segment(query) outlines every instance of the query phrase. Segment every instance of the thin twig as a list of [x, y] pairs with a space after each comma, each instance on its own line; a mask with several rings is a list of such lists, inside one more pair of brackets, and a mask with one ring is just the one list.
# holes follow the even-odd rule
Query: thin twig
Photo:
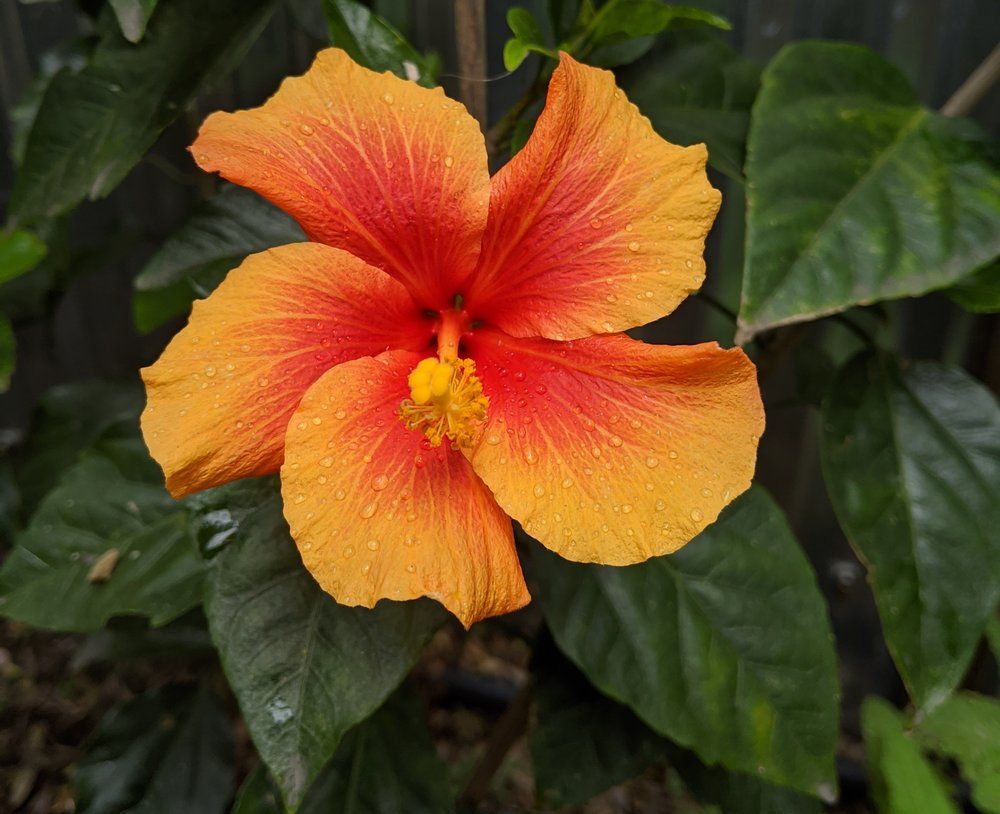
[[475, 806], [487, 795], [493, 778], [511, 747], [527, 730], [531, 700], [531, 682], [527, 681], [518, 692], [493, 728], [483, 754], [465, 786], [459, 798], [462, 803], [469, 806]]
[[999, 43], [944, 104], [939, 111], [944, 115], [951, 117], [959, 117], [968, 115], [983, 96], [987, 93], [1000, 77], [1000, 45]]

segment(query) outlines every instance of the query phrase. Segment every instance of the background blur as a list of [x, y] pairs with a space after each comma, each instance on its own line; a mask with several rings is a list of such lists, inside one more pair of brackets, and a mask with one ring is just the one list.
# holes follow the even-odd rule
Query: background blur
[[[128, 377], [153, 360], [180, 323], [176, 321], [144, 336], [135, 331], [132, 313], [132, 278], [214, 182], [196, 169], [185, 150], [205, 115], [212, 110], [257, 106], [273, 92], [282, 77], [304, 71], [318, 47], [329, 40], [318, 1], [298, 0], [281, 7], [239, 68], [170, 127], [143, 161], [106, 200], [84, 205], [72, 217], [73, 241], [86, 249], [75, 254], [67, 276], [38, 315], [17, 319], [18, 363], [10, 391], [0, 398], [0, 451], [12, 445], [26, 429], [39, 396], [53, 384], [84, 379]], [[822, 331], [843, 334], [828, 338], [839, 360], [859, 347], [853, 335], [829, 321], [761, 375], [770, 425], [762, 442], [758, 477], [783, 506], [819, 577], [829, 603], [840, 656], [845, 733], [857, 735], [857, 705], [866, 694], [906, 698], [879, 632], [879, 622], [862, 570], [843, 537], [827, 499], [818, 463], [816, 417], [802, 383], [825, 375], [824, 360], [812, 352]], [[789, 41], [816, 38], [861, 42], [881, 53], [903, 71], [929, 107], [938, 108], [996, 45], [1000, 32], [1000, 4], [995, 0], [711, 0], [699, 4], [731, 20], [734, 29], [723, 36], [744, 55], [761, 66]], [[962, 366], [996, 392], [1000, 392], [1000, 315], [969, 315], [940, 294], [913, 301], [897, 301], [869, 310], [871, 325], [896, 336], [899, 352], [909, 357], [938, 359]], [[0, 212], [5, 206], [12, 182], [10, 113], [54, 47], [80, 33], [84, 16], [74, 0], [0, 0], [0, 187]], [[452, 0], [373, 3], [421, 51], [435, 50], [442, 59], [442, 83], [449, 94], [459, 98], [461, 70], [455, 44]], [[715, 173], [712, 181], [723, 190], [724, 204], [709, 242], [707, 290], [731, 308], [738, 303], [743, 234], [742, 194], [725, 194], [733, 181]], [[531, 63], [506, 77], [500, 54], [509, 33], [504, 18], [513, 1], [487, 0], [487, 76], [500, 77], [485, 84], [490, 125], [518, 99], [532, 76]], [[635, 332], [651, 342], [692, 343], [709, 339], [732, 344], [732, 326], [703, 301], [691, 299], [668, 319]], [[994, 87], [970, 114], [995, 135], [1000, 131], [1000, 88]], [[656, 50], [622, 72], [627, 88], [641, 87], [643, 74], [655, 68]], [[995, 666], [983, 657], [971, 680], [985, 692], [996, 688]], [[542, 12], [540, 3], [519, 0], [518, 5]]]

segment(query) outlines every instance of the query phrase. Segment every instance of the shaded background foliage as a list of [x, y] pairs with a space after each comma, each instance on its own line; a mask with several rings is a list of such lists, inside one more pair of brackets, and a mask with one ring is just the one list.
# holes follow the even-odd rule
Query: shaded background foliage
[[[318, 46], [330, 41], [321, 3], [295, 0], [289, 2], [222, 4], [231, 15], [239, 11], [249, 31], [258, 23], [251, 6], [261, 6], [262, 33], [249, 45], [236, 70], [210, 82], [161, 134], [153, 133], [134, 147], [144, 157], [106, 199], [81, 206], [68, 220], [46, 224], [38, 232], [48, 245], [48, 255], [33, 275], [47, 275], [46, 284], [33, 288], [27, 277], [1, 288], [2, 301], [16, 328], [18, 360], [10, 392], [0, 398], [0, 448], [14, 448], [31, 472], [21, 475], [22, 518], [40, 505], [15, 556], [31, 554], [31, 542], [57, 523], [73, 528], [73, 512], [60, 511], [55, 500], [85, 500], [100, 505], [99, 495], [86, 495], [89, 483], [113, 483], [116, 490], [134, 490], [137, 504], [151, 512], [120, 547], [127, 556], [131, 545], [145, 553], [164, 541], [163, 528], [175, 531], [179, 520], [150, 496], [149, 475], [130, 463], [129, 439], [114, 439], [117, 418], [129, 423], [138, 394], [115, 392], [113, 404], [101, 395], [93, 401], [97, 422], [86, 418], [87, 395], [74, 391], [51, 392], [52, 385], [95, 378], [116, 379], [133, 375], [136, 368], [151, 361], [178, 326], [192, 295], [204, 295], [247, 250], [302, 238], [295, 225], [272, 211], [254, 212], [256, 197], [229, 188], [212, 197], [206, 211], [202, 202], [215, 186], [215, 181], [196, 170], [185, 151], [207, 112], [257, 105], [268, 96], [283, 76], [303, 72]], [[783, 510], [820, 583], [836, 639], [844, 746], [838, 751], [841, 789], [846, 805], [867, 793], [858, 744], [864, 734], [870, 755], [891, 765], [913, 766], [912, 753], [917, 750], [891, 706], [862, 701], [875, 694], [904, 707], [909, 697], [921, 704], [937, 692], [935, 657], [946, 673], [951, 655], [977, 646], [978, 632], [971, 642], [953, 642], [944, 631], [940, 648], [927, 647], [909, 661], [910, 651], [896, 659], [909, 683], [909, 695], [879, 631], [893, 615], [892, 604], [886, 598], [881, 622], [863, 568], [846, 540], [841, 526], [852, 532], [852, 521], [860, 529], [854, 542], [869, 562], [878, 562], [879, 552], [869, 556], [864, 534], [876, 534], [861, 516], [851, 520], [851, 495], [827, 489], [822, 478], [841, 467], [878, 459], [880, 448], [844, 448], [844, 443], [893, 410], [893, 397], [865, 392], [865, 382], [876, 380], [866, 370], [880, 368], [905, 391], [905, 382], [922, 377], [948, 397], [969, 387], [968, 398], [945, 408], [956, 410], [983, 397], [966, 379], [936, 378], [933, 370], [921, 367], [900, 372], [877, 358], [860, 359], [840, 373], [840, 400], [826, 401], [822, 415], [817, 409], [841, 363], [866, 346], [857, 331], [876, 334], [881, 342], [908, 358], [940, 360], [961, 367], [995, 393], [1000, 390], [1000, 318], [993, 314], [973, 315], [944, 294], [935, 293], [919, 299], [891, 301], [853, 314], [851, 325], [837, 319], [763, 338], [770, 345], [762, 359], [761, 374], [769, 425], [761, 446], [757, 478]], [[819, 38], [862, 43], [882, 54], [904, 73], [924, 106], [937, 110], [996, 44], [1000, 18], [994, 0], [897, 0], [883, 3], [831, 2], [792, 0], [708, 0], [700, 5], [732, 22], [732, 31], [708, 33], [702, 29], [664, 34], [648, 54], [618, 70], [621, 82], [662, 133], [677, 139], [708, 140], [713, 159], [713, 182], [723, 190], [723, 208], [709, 242], [706, 292], [734, 309], [740, 298], [745, 212], [741, 180], [742, 141], [757, 88], [758, 72], [790, 41]], [[667, 713], [615, 692], [613, 676], [602, 683], [601, 666], [586, 664], [593, 645], [579, 631], [549, 614], [548, 621], [559, 649], [577, 665], [570, 665], [551, 642], [538, 645], [535, 660], [552, 668], [535, 670], [541, 678], [535, 697], [537, 727], [531, 735], [536, 757], [534, 771], [539, 800], [553, 804], [579, 803], [604, 787], [587, 788], [586, 778], [605, 775], [617, 782], [641, 772], [654, 761], [668, 761], [699, 800], [725, 811], [806, 811], [818, 806], [797, 793], [759, 783], [749, 774], [737, 783], [700, 764], [698, 760], [661, 737], [664, 733], [689, 745], [693, 736], [706, 763], [721, 759], [729, 768], [756, 771], [752, 745], [721, 737], [701, 720], [677, 721]], [[103, 721], [76, 776], [89, 811], [121, 811], [125, 801], [151, 809], [165, 789], [156, 785], [157, 770], [169, 777], [171, 747], [182, 751], [185, 738], [216, 744], [220, 754], [232, 749], [218, 694], [203, 690], [189, 697], [140, 696], [129, 716], [121, 713], [122, 726], [153, 730], [148, 743], [120, 733], [113, 719]], [[84, 64], [78, 37], [89, 35], [87, 19], [70, 0], [22, 3], [0, 0], [0, 100], [7, 114], [0, 123], [0, 200], [6, 208], [12, 194], [20, 196], [22, 212], [29, 209], [34, 189], [24, 186], [14, 194], [14, 156], [24, 156], [25, 136], [16, 124], [30, 114], [33, 76], [54, 72], [59, 66]], [[389, 810], [405, 798], [408, 774], [400, 768], [401, 789], [381, 788], [383, 778], [365, 749], [376, 749], [399, 727], [411, 725], [419, 704], [406, 690], [350, 734], [299, 810], [317, 812], [350, 792], [343, 789], [344, 771], [362, 778], [360, 797], [371, 810]], [[423, 72], [440, 70], [439, 79], [451, 96], [482, 94], [482, 86], [462, 80], [461, 59], [456, 46], [454, 7], [448, 0], [377, 2], [373, 5], [407, 35]], [[518, 4], [544, 19], [546, 3], [487, 1], [487, 75], [499, 78], [486, 84], [487, 124], [497, 123], [530, 87], [540, 55], [528, 54], [524, 67], [504, 77], [504, 44], [511, 35], [506, 15], [509, 8]], [[668, 319], [633, 332], [645, 341], [685, 343], [712, 338], [731, 344], [735, 326], [706, 300], [690, 300]], [[280, 750], [283, 758], [268, 764], [283, 790], [306, 791], [298, 761], [309, 749], [281, 746], [289, 733], [270, 729], [282, 718], [283, 708], [271, 708], [244, 717], [259, 749]], [[922, 776], [920, 767], [901, 784], [891, 770], [871, 789], [874, 797], [886, 811], [948, 810], [949, 801], [925, 802], [941, 792], [933, 774]], [[98, 435], [111, 437], [86, 464], [100, 473], [81, 471], [57, 487], [63, 491], [46, 503], [43, 499], [78, 453], [77, 442], [60, 438], [61, 424], [55, 420], [26, 436], [42, 396], [48, 390], [45, 406], [48, 416], [63, 414]], [[117, 744], [128, 742], [134, 763], [148, 763], [154, 753], [166, 763], [133, 780], [148, 798], [138, 804], [134, 789], [124, 789], [116, 803], [102, 785], [99, 756], [103, 747], [119, 756]], [[243, 511], [238, 504], [214, 497], [193, 506], [195, 536], [206, 553], [236, 540], [226, 517]], [[977, 753], [973, 758], [987, 766], [969, 774], [963, 761], [976, 746], [965, 748], [941, 711], [921, 735], [935, 752], [960, 760], [966, 780], [984, 776], [991, 779], [998, 766]], [[194, 604], [191, 585], [202, 586], [197, 557], [191, 555], [173, 571], [177, 582], [164, 586], [174, 603], [164, 611], [155, 596], [151, 600], [169, 618], [180, 616]], [[411, 664], [405, 657], [370, 697], [357, 699], [357, 714], [339, 722], [336, 710], [327, 710], [327, 725], [340, 736], [379, 705]], [[248, 779], [235, 811], [277, 811], [277, 794], [265, 772], [259, 770]], [[252, 582], [269, 577], [227, 568], [232, 584], [218, 586], [206, 609], [213, 632], [228, 624], [221, 607], [239, 593], [241, 577]], [[778, 558], [799, 550], [789, 536], [783, 553], [783, 530], [773, 527], [758, 502], [770, 500], [758, 490], [739, 506], [738, 512], [762, 512], [767, 555]], [[986, 694], [996, 690], [996, 665], [980, 643], [963, 686]], [[94, 620], [29, 619], [35, 623], [65, 630], [96, 630], [108, 615], [144, 610], [112, 602], [106, 608], [95, 608]], [[781, 782], [787, 769], [796, 789], [810, 791], [833, 778], [814, 777], [802, 782], [793, 754], [759, 769], [770, 780]], [[1000, 90], [993, 88], [970, 113], [994, 136], [1000, 127]], [[720, 83], [728, 108], [724, 115], [684, 117], [690, 101], [717, 95]], [[122, 30], [134, 40], [143, 28], [144, 3], [117, 2]], [[554, 768], [560, 748], [567, 751], [565, 762], [592, 753], [595, 769], [573, 780]], [[207, 643], [194, 632], [182, 631], [159, 646], [205, 657]], [[974, 583], [977, 568], [997, 574], [1000, 564], [986, 557], [966, 563], [967, 573], [956, 573], [946, 590]], [[220, 555], [235, 560], [238, 550], [261, 546], [275, 557], [274, 569], [293, 567], [263, 539], [240, 539]], [[705, 557], [714, 545], [733, 549], [746, 535], [728, 541], [722, 520], [699, 544]], [[421, 788], [421, 810], [446, 810], [446, 789]], [[569, 724], [575, 737], [567, 749], [557, 725], [545, 726], [573, 709], [587, 711]], [[972, 798], [982, 811], [997, 811], [993, 788], [977, 783]], [[162, 720], [162, 709], [179, 710], [177, 726], [161, 733], [149, 722]], [[699, 574], [698, 550], [693, 549], [679, 558], [678, 570]], [[924, 619], [915, 633], [905, 617], [899, 621], [896, 642], [922, 635]], [[320, 625], [331, 630], [356, 624], [333, 611]], [[575, 672], [579, 666], [603, 692], [628, 704], [632, 711], [602, 696]], [[969, 529], [957, 529], [956, 549], [969, 557]], [[625, 748], [605, 752], [607, 731], [618, 733]], [[676, 613], [670, 598], [655, 590], [663, 615]], [[224, 232], [218, 231], [212, 212], [233, 215]], [[969, 608], [967, 613], [995, 614], [995, 597], [978, 608]], [[551, 606], [568, 608], [588, 598], [577, 593]], [[194, 211], [208, 217], [204, 228], [185, 226]], [[538, 551], [531, 561], [544, 580], [546, 554]], [[985, 518], [996, 509], [987, 493], [978, 505]], [[677, 96], [677, 85], [661, 78], [680, 76], [689, 97]], [[706, 664], [705, 676], [730, 669], [725, 663]], [[191, 43], [192, 54], [207, 53], [214, 43]], [[425, 777], [444, 771], [433, 761], [421, 770]], [[602, 723], [598, 731], [588, 732], [586, 725], [598, 714]], [[911, 455], [919, 462], [934, 451], [917, 448]], [[882, 472], [873, 477], [873, 489], [893, 475]], [[378, 40], [375, 32], [357, 41], [358, 48]], [[826, 660], [821, 643], [809, 663]], [[573, 680], [543, 682], [550, 675], [576, 676]], [[26, 244], [17, 250], [31, 258], [37, 248]], [[614, 54], [597, 52], [593, 61], [613, 60]], [[73, 126], [57, 136], [73, 143]], [[702, 69], [706, 63], [722, 67], [710, 76]], [[32, 596], [20, 600], [15, 592], [13, 601], [34, 607]], [[531, 125], [515, 130], [515, 140], [525, 137]], [[187, 79], [170, 85], [182, 96]], [[141, 677], [130, 679], [132, 691], [144, 685]], [[960, 695], [948, 704], [977, 703]], [[437, 651], [464, 646], [439, 642]], [[929, 612], [927, 622], [949, 626]], [[434, 51], [439, 66], [421, 56]], [[186, 265], [185, 257], [197, 257], [197, 267]], [[43, 584], [37, 591], [57, 591], [51, 584]], [[258, 525], [278, 522], [273, 513]], [[172, 248], [146, 264], [165, 245]], [[919, 436], [919, 418], [909, 417]], [[98, 644], [113, 652], [112, 640]], [[712, 632], [711, 611], [704, 630]], [[327, 4], [335, 17], [339, 3]], [[644, 724], [654, 725], [661, 735], [653, 734]], [[428, 636], [437, 620], [427, 620]], [[830, 498], [842, 517], [839, 525]], [[691, 664], [697, 662], [699, 653], [690, 653]], [[103, 713], [107, 698], [95, 706]], [[662, 680], [669, 685], [669, 664]], [[248, 500], [247, 511], [260, 509]], [[596, 593], [613, 591], [604, 584]], [[635, 585], [626, 594], [642, 593]], [[955, 715], [970, 715], [963, 706]], [[223, 666], [230, 656], [222, 649]], [[958, 682], [962, 675], [941, 680]], [[248, 749], [244, 736], [238, 748]], [[117, 534], [122, 524], [112, 519]], [[513, 639], [523, 633], [515, 626]], [[406, 622], [420, 627], [421, 619]], [[5, 468], [0, 479], [11, 477]], [[683, 606], [683, 595], [673, 600]], [[413, 740], [421, 738], [419, 725]], [[530, 122], [532, 107], [524, 118]]]

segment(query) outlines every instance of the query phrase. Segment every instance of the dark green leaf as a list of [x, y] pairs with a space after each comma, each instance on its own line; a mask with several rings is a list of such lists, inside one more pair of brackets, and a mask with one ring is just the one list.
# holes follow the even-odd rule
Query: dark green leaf
[[881, 57], [859, 45], [807, 42], [786, 46], [765, 70], [752, 115], [746, 164], [748, 204], [747, 249], [738, 339], [745, 341], [761, 330], [840, 311], [859, 304], [916, 295], [952, 284], [993, 259], [1000, 251], [1000, 179], [989, 138], [971, 122], [941, 117], [921, 107], [903, 76]]
[[965, 278], [955, 285], [945, 291], [949, 297], [965, 309], [974, 313], [993, 313], [1000, 312], [1000, 264], [993, 263]]
[[0, 285], [23, 274], [37, 265], [45, 255], [47, 251], [45, 244], [33, 233], [25, 230], [16, 230], [6, 233], [0, 233]]
[[742, 178], [745, 144], [751, 109], [759, 84], [759, 70], [716, 36], [687, 33], [682, 37], [668, 34], [666, 49], [624, 80], [623, 86], [629, 97], [650, 120], [657, 132], [672, 142], [686, 146], [705, 142], [709, 152], [709, 162], [719, 170], [737, 179]]
[[142, 38], [146, 30], [147, 25], [157, 5], [157, 0], [109, 0], [109, 3], [115, 14], [122, 33], [126, 39], [133, 43], [138, 43]]
[[833, 752], [837, 726], [837, 685], [832, 638], [824, 604], [812, 572], [778, 508], [763, 490], [755, 488], [734, 502], [714, 524], [676, 554], [626, 568], [573, 564], [539, 548], [534, 560], [544, 612], [559, 646], [602, 692], [628, 705], [651, 727], [698, 754], [704, 761], [752, 773], [773, 782], [829, 798], [834, 788]]
[[141, 659], [158, 660], [196, 659], [214, 657], [215, 651], [207, 631], [203, 626], [196, 625], [187, 616], [161, 628], [150, 628], [145, 620], [129, 617], [118, 620], [110, 627], [89, 635], [74, 651], [71, 665], [76, 671], [97, 664], [104, 664]]
[[271, 15], [277, 0], [175, 0], [160, 7], [140, 45], [129, 44], [106, 14], [102, 21], [102, 36], [87, 65], [77, 73], [63, 69], [50, 81], [30, 132], [24, 158], [12, 192], [8, 215], [20, 222], [35, 221], [67, 212], [86, 198], [95, 199], [105, 196], [120, 182], [191, 99], [207, 85], [228, 73], [241, 59]]
[[414, 80], [428, 88], [435, 84], [434, 72], [426, 59], [410, 45], [398, 31], [357, 0], [323, 0], [332, 45], [343, 48], [357, 63], [376, 71], [390, 71], [401, 78]]
[[899, 715], [888, 703], [876, 698], [870, 698], [862, 705], [862, 723], [869, 773], [875, 799], [881, 814], [959, 814], [933, 768], [921, 754], [916, 744], [904, 731]]
[[42, 397], [31, 433], [26, 444], [17, 457], [17, 479], [21, 489], [25, 509], [30, 512], [69, 467], [76, 462], [80, 453], [98, 441], [104, 434], [127, 428], [134, 431], [144, 402], [143, 389], [136, 383], [108, 382], [94, 380], [54, 386]]
[[258, 750], [279, 783], [287, 804], [295, 807], [348, 730], [370, 715], [402, 680], [444, 615], [439, 606], [428, 601], [405, 603], [382, 602], [373, 611], [339, 605], [319, 588], [302, 564], [282, 514], [280, 498], [270, 479], [242, 484], [253, 494], [247, 505], [256, 507], [234, 518], [239, 530], [215, 560], [206, 603], [211, 633]]
[[164, 490], [161, 473], [139, 440], [108, 441], [68, 470], [60, 483], [43, 501], [0, 570], [0, 613], [38, 627], [71, 631], [91, 631], [101, 628], [113, 615], [147, 616], [153, 625], [165, 624], [201, 602], [204, 567], [186, 531], [186, 524], [179, 505]]
[[134, 315], [139, 331], [148, 332], [170, 318], [186, 313], [193, 299], [207, 297], [229, 271], [241, 263], [247, 255], [273, 247], [306, 240], [301, 228], [291, 218], [251, 191], [228, 184], [167, 239], [135, 279]]
[[355, 814], [447, 814], [454, 810], [445, 767], [436, 754], [434, 744], [426, 727], [422, 705], [414, 694], [404, 689], [396, 693], [372, 716], [349, 733], [306, 796], [298, 814], [327, 814], [331, 812], [351, 812]]
[[240, 788], [235, 802], [230, 814], [284, 814], [284, 808], [281, 802], [280, 793], [270, 777], [264, 765], [259, 763], [246, 779]]
[[89, 744], [86, 756], [75, 774], [74, 781], [78, 791], [77, 811], [83, 814], [214, 814], [224, 812], [233, 792], [235, 767], [234, 745], [228, 719], [211, 693], [203, 689], [187, 699], [178, 690], [168, 689], [143, 695], [110, 714], [102, 723]]
[[885, 355], [858, 356], [839, 373], [823, 406], [821, 448], [824, 476], [835, 511], [849, 541], [867, 565], [888, 648], [916, 704], [929, 708], [944, 700], [960, 681], [987, 622], [1000, 600], [1000, 513], [1000, 408], [992, 394], [960, 370], [935, 363], [918, 363], [902, 367]]
[[77, 71], [84, 67], [88, 59], [89, 43], [84, 39], [76, 39], [58, 46], [45, 52], [41, 55], [38, 71], [15, 105], [10, 108], [8, 115], [11, 125], [11, 141], [10, 154], [14, 165], [18, 166], [22, 163], [29, 133], [52, 77], [64, 68]]
[[651, 730], [628, 708], [599, 693], [589, 685], [578, 669], [557, 654], [545, 653], [543, 647], [541, 659], [537, 652], [532, 668], [536, 676], [534, 691], [536, 722], [530, 734], [530, 745], [533, 762], [536, 796], [548, 805], [559, 807], [581, 804], [608, 789], [642, 773], [650, 766], [667, 755], [670, 744]]
[[729, 772], [717, 767], [706, 767], [691, 754], [678, 755], [676, 749], [670, 764], [679, 774], [698, 801], [707, 807], [714, 806], [718, 814], [818, 814], [823, 808], [818, 800], [787, 788], [771, 785], [754, 776], [739, 772]]
[[16, 341], [12, 325], [5, 316], [0, 315], [0, 394], [8, 389], [15, 365], [16, 357]]
[[964, 777], [972, 787], [972, 801], [979, 811], [1000, 814], [1000, 700], [966, 693], [949, 699], [922, 720], [916, 730], [917, 737], [926, 749], [951, 758], [957, 762]]

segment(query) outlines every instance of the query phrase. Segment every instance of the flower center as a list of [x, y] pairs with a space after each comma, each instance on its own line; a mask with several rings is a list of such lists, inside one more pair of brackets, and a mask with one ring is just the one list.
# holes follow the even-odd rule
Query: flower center
[[407, 429], [422, 431], [433, 447], [439, 446], [446, 437], [456, 446], [467, 447], [472, 445], [485, 419], [489, 401], [483, 393], [482, 385], [475, 373], [475, 363], [471, 358], [458, 359], [459, 345], [466, 321], [465, 315], [457, 311], [449, 311], [442, 314], [438, 337], [438, 357], [428, 357], [419, 362], [407, 378], [411, 396], [400, 404], [399, 415]]

